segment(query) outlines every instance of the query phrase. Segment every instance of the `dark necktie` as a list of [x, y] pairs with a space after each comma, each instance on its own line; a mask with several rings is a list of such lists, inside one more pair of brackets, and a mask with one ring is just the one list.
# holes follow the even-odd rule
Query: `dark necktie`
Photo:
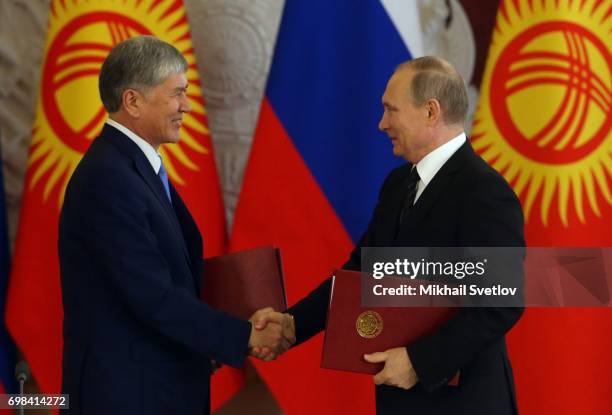
[[408, 177], [406, 193], [402, 207], [400, 215], [400, 224], [404, 222], [408, 216], [414, 204], [415, 199], [417, 191], [417, 185], [420, 179], [416, 166], [413, 166]]
[[167, 196], [170, 202], [172, 202], [172, 200], [170, 194], [169, 182], [168, 175], [164, 167], [163, 163], [161, 163], [158, 175], [164, 187]]

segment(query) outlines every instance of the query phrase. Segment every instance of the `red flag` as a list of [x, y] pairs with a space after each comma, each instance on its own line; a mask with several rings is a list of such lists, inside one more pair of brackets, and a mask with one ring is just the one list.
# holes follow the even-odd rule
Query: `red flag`
[[[506, 0], [501, 2], [481, 90], [481, 102], [474, 121], [473, 144], [482, 156], [505, 176], [521, 199], [526, 219], [526, 234], [528, 246], [609, 246], [612, 242], [612, 97], [612, 58], [609, 45], [612, 26], [612, 5], [606, 1], [536, 0]], [[519, 407], [523, 414], [612, 413], [612, 401], [609, 396], [612, 385], [612, 314], [609, 309], [529, 309], [508, 338], [515, 370]]]
[[[180, 144], [163, 146], [161, 150], [170, 177], [188, 206], [204, 237], [207, 257], [226, 252], [226, 236], [224, 211], [192, 41], [182, 0], [76, 0], [72, 1], [52, 0], [37, 112], [29, 156], [7, 308], [7, 321], [10, 330], [29, 363], [42, 391], [48, 393], [60, 392], [62, 340], [62, 311], [57, 250], [58, 217], [66, 184], [78, 162], [105, 122], [106, 114], [98, 95], [97, 78], [103, 60], [114, 45], [130, 37], [144, 34], [153, 35], [175, 46], [188, 60], [189, 99], [193, 110], [185, 115]], [[234, 377], [221, 374], [213, 379], [230, 379], [232, 384], [236, 384]], [[215, 405], [221, 402], [213, 396]]]

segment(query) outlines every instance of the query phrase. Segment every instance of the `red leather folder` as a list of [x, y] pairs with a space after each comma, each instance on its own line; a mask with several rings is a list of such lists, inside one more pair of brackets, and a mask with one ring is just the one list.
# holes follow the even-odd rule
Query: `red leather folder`
[[226, 312], [236, 317], [247, 320], [258, 309], [266, 307], [272, 307], [276, 310], [285, 310], [287, 306], [280, 250], [272, 247], [262, 247], [206, 259], [204, 263], [204, 269], [202, 281], [201, 298], [212, 307]]
[[[334, 274], [326, 327], [321, 367], [325, 368], [369, 374], [375, 374], [383, 369], [384, 363], [375, 364], [366, 362], [363, 357], [364, 354], [384, 351], [391, 348], [406, 346], [417, 339], [430, 333], [447, 320], [455, 313], [455, 309], [446, 307], [365, 308], [361, 306], [361, 272], [337, 270]], [[382, 329], [379, 334], [371, 338], [363, 337], [357, 330], [357, 320], [360, 315], [368, 312], [376, 312], [382, 321]], [[449, 385], [456, 385], [458, 380], [456, 375]]]

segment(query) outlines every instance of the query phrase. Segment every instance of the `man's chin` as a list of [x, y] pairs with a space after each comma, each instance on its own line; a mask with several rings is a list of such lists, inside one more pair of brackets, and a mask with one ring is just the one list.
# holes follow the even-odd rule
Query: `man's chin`
[[166, 142], [166, 144], [175, 144], [179, 142], [180, 140], [180, 136], [178, 132], [176, 132], [176, 133], [172, 135], [167, 137]]

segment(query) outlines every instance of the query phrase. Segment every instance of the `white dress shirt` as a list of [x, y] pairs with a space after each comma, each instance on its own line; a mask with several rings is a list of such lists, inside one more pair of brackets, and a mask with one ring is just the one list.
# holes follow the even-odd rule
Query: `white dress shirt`
[[428, 154], [420, 161], [415, 165], [420, 178], [420, 180], [417, 184], [417, 190], [415, 198], [415, 203], [436, 174], [448, 160], [466, 141], [466, 136], [463, 132], [452, 139], [434, 150]]
[[154, 149], [152, 145], [132, 131], [123, 125], [114, 120], [109, 118], [106, 122], [109, 125], [115, 128], [124, 134], [134, 142], [142, 151], [150, 163], [156, 175], [158, 174], [162, 163], [161, 159], [161, 155]]

